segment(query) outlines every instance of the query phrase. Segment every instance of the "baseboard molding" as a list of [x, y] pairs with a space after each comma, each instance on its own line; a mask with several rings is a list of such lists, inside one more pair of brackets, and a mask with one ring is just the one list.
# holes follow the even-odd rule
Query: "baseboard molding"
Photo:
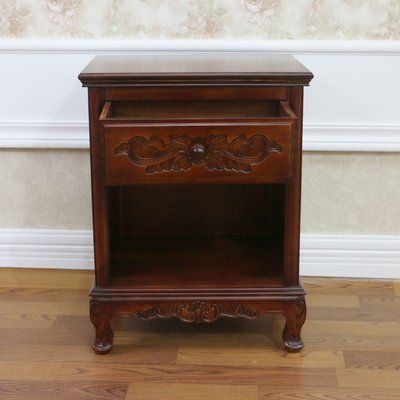
[[372, 235], [310, 235], [304, 234], [301, 239], [301, 275], [308, 276], [328, 276], [391, 279], [400, 279], [400, 236]]
[[[314, 235], [304, 234], [301, 239], [301, 275], [306, 276], [323, 276], [395, 279], [400, 279], [400, 236], [342, 235]], [[92, 232], [87, 230], [45, 230], [4, 229], [0, 231], [0, 267], [49, 268], [76, 269], [93, 269], [93, 259]]]
[[[303, 149], [307, 151], [372, 152], [400, 152], [400, 126], [364, 125], [340, 125], [332, 123], [324, 123], [322, 124], [305, 124], [304, 129]], [[43, 122], [25, 122], [21, 123], [15, 122], [0, 122], [0, 148], [77, 149], [89, 149], [89, 141], [88, 125], [84, 122], [70, 122], [66, 121], [56, 122], [47, 121]]]
[[22, 122], [14, 121], [0, 121], [0, 148], [14, 148], [61, 149], [89, 149], [89, 128], [87, 122], [61, 121], [44, 121], [40, 122], [34, 121], [26, 121]]
[[169, 52], [210, 52], [214, 51], [235, 52], [241, 51], [254, 52], [265, 52], [299, 54], [396, 54], [400, 54], [400, 41], [392, 40], [257, 40], [253, 39], [245, 40], [210, 39], [87, 39], [70, 39], [66, 38], [58, 39], [48, 39], [2, 38], [0, 42], [0, 52], [9, 54], [28, 53], [44, 54], [65, 53], [79, 54], [83, 53], [104, 54], [121, 54], [135, 52], [158, 52], [162, 51]]
[[38, 229], [4, 229], [0, 231], [0, 267], [46, 268], [81, 269], [93, 269], [93, 247], [92, 232], [87, 230], [64, 230]]
[[304, 123], [303, 148], [306, 151], [315, 151], [362, 152], [400, 152], [400, 125], [387, 125], [361, 124], [342, 125], [333, 123], [313, 124]]

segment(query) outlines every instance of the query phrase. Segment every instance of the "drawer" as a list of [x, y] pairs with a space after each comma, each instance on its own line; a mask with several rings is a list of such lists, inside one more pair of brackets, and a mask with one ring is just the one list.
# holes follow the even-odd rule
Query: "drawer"
[[108, 185], [143, 183], [152, 183], [156, 181], [181, 182], [189, 181], [212, 182], [282, 181], [290, 176], [292, 121], [278, 123], [260, 123], [207, 125], [193, 124], [174, 124], [114, 126], [105, 125], [106, 179]]
[[109, 185], [140, 183], [149, 183], [157, 181], [171, 182], [198, 181], [205, 182], [230, 181], [282, 181], [290, 176], [292, 129], [297, 119], [286, 101], [270, 101], [251, 100], [241, 101], [106, 101], [99, 122], [104, 126], [106, 161], [106, 180]]

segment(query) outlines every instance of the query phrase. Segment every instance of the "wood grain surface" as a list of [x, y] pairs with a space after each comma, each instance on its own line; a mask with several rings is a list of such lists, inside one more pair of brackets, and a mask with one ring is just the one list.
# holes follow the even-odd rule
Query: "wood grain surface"
[[87, 295], [92, 279], [92, 271], [74, 271], [9, 269], [3, 268], [0, 272], [0, 399], [78, 399], [234, 399], [303, 400], [394, 400], [400, 398], [400, 298], [399, 283], [394, 281], [360, 280], [344, 280], [333, 278], [306, 278], [303, 282], [308, 293], [309, 317], [303, 329], [306, 346], [301, 353], [291, 354], [284, 351], [279, 337], [284, 321], [279, 315], [273, 315], [254, 321], [222, 319], [211, 325], [187, 325], [176, 320], [154, 321], [117, 317], [112, 321], [117, 345], [108, 356], [97, 356], [91, 351], [92, 329], [88, 315]]
[[94, 58], [78, 77], [84, 86], [92, 86], [100, 83], [102, 86], [139, 85], [150, 81], [159, 85], [177, 83], [184, 81], [199, 84], [216, 83], [223, 84], [248, 82], [254, 82], [265, 85], [278, 85], [283, 83], [294, 85], [308, 85], [314, 75], [292, 56], [286, 55], [245, 54], [238, 54], [233, 52], [221, 54], [200, 54], [189, 57], [184, 54], [162, 55], [118, 56], [98, 56]]

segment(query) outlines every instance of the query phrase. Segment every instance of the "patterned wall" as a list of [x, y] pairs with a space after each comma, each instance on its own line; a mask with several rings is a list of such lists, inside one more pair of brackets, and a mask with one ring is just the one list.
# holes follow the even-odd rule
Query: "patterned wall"
[[0, 15], [0, 37], [76, 37], [97, 38], [101, 37], [120, 38], [233, 38], [282, 39], [400, 39], [400, 0], [394, 0], [94, 0], [1, 0]]

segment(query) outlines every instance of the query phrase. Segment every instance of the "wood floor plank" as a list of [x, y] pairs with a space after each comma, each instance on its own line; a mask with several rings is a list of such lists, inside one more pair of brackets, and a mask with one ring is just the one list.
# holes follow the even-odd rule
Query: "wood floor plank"
[[307, 277], [302, 279], [302, 281], [308, 294], [311, 295], [317, 294], [350, 295], [362, 295], [362, 294], [371, 296], [375, 295], [379, 296], [384, 295], [395, 295], [394, 280], [355, 279], [329, 278], [319, 278]]
[[347, 308], [325, 307], [310, 307], [307, 312], [307, 320], [327, 320], [334, 321], [338, 319], [342, 321], [359, 321], [382, 322], [400, 322], [400, 306], [366, 306], [362, 305], [358, 308]]
[[13, 381], [2, 381], [0, 384], [0, 399], [9, 400], [64, 400], [124, 400], [126, 396], [128, 385], [127, 383], [120, 383], [106, 382], [96, 383], [80, 381], [63, 382], [45, 381], [39, 382], [21, 381], [17, 382]]
[[358, 296], [360, 303], [360, 305], [367, 309], [370, 307], [384, 306], [394, 308], [400, 306], [400, 297], [399, 295], [391, 296], [377, 296], [361, 295], [359, 296]]
[[89, 291], [87, 288], [81, 289], [68, 289], [62, 288], [64, 289], [59, 289], [57, 293], [57, 297], [55, 301], [59, 302], [64, 303], [72, 302], [87, 303], [89, 299]]
[[70, 289], [66, 288], [62, 289], [46, 288], [4, 287], [0, 287], [0, 301], [9, 301], [52, 302], [88, 302], [88, 289]]
[[38, 314], [61, 315], [81, 315], [87, 317], [89, 308], [88, 301], [82, 302], [50, 302], [14, 301], [0, 301], [0, 314], [2, 314], [3, 310], [8, 314]]
[[395, 281], [394, 285], [395, 293], [396, 295], [400, 296], [400, 283], [399, 281]]
[[82, 315], [59, 315], [55, 317], [52, 326], [53, 329], [61, 329], [82, 330], [88, 330], [93, 331], [93, 326], [90, 321], [88, 313], [86, 316]]
[[39, 288], [57, 288], [80, 289], [89, 289], [93, 282], [93, 271], [79, 270], [65, 270], [43, 269], [5, 268], [0, 268], [0, 277], [1, 287]]
[[343, 308], [356, 308], [360, 306], [359, 298], [355, 295], [343, 295], [321, 294], [315, 294], [311, 296], [308, 296], [307, 301], [307, 307], [323, 307], [330, 308], [328, 307]]
[[269, 385], [263, 385], [259, 387], [259, 399], [262, 400], [399, 400], [399, 394], [398, 390], [388, 389], [352, 388], [348, 389], [344, 388], [321, 387], [317, 388], [298, 388], [272, 387]]
[[337, 386], [337, 377], [334, 369], [320, 368], [287, 368], [280, 367], [270, 368], [211, 366], [169, 365], [145, 365], [93, 363], [83, 363], [63, 362], [57, 380], [79, 380], [104, 381], [111, 375], [114, 382], [137, 382], [141, 383], [152, 382], [185, 383], [196, 383], [213, 384], [217, 383], [224, 384], [269, 384], [277, 386], [282, 385], [302, 386]]
[[346, 369], [337, 369], [338, 382], [340, 387], [353, 388], [370, 388], [374, 389], [378, 388], [387, 389], [400, 389], [400, 371], [396, 370], [383, 370], [361, 369], [354, 369], [346, 368]]
[[32, 288], [6, 287], [0, 287], [0, 302], [5, 300], [10, 301], [56, 301], [60, 289]]
[[57, 362], [9, 362], [0, 361], [0, 381], [48, 381], [55, 380], [61, 367], [61, 363]]
[[[127, 363], [138, 364], [160, 364], [175, 363], [177, 355], [177, 347], [162, 347], [158, 346], [150, 347], [136, 346], [132, 344], [116, 346], [112, 353], [104, 357], [94, 354], [90, 346], [86, 344], [75, 344], [53, 345], [41, 344], [43, 345], [13, 345], [15, 346], [3, 345], [0, 346], [1, 361], [30, 362], [66, 362], [64, 361], [103, 363], [119, 363], [123, 364]], [[70, 343], [75, 343], [79, 341], [79, 337], [71, 338]]]
[[24, 314], [26, 313], [18, 314], [4, 314], [0, 313], [0, 328], [3, 329], [46, 329], [50, 328], [53, 324], [57, 316], [56, 315], [36, 314]]
[[365, 321], [323, 321], [309, 320], [303, 327], [303, 334], [307, 335], [309, 333], [318, 332], [318, 334], [334, 335], [347, 336], [345, 335], [358, 336], [364, 336], [368, 337], [375, 336], [379, 337], [394, 336], [400, 336], [400, 322], [384, 321], [385, 322]]
[[172, 400], [185, 400], [189, 399], [194, 400], [258, 400], [258, 387], [255, 385], [246, 385], [196, 384], [174, 383], [134, 383], [129, 385], [128, 393], [126, 399], [129, 400]]
[[[170, 336], [180, 335], [189, 337], [199, 335], [204, 335], [215, 340], [228, 340], [236, 335], [241, 334], [248, 338], [255, 335], [260, 338], [263, 337], [264, 343], [272, 340], [271, 334], [273, 333], [274, 321], [278, 319], [283, 321], [283, 316], [268, 315], [257, 320], [253, 320], [249, 321], [236, 319], [221, 319], [212, 324], [186, 324], [176, 319], [144, 321], [131, 315], [112, 318], [111, 322], [116, 332], [129, 332], [142, 333], [148, 335], [156, 335], [163, 339], [165, 335]], [[70, 315], [58, 315], [55, 320], [53, 326], [54, 329], [68, 329], [81, 330], [93, 329], [88, 316]], [[279, 342], [281, 345], [281, 338]]]
[[342, 352], [338, 351], [334, 352], [330, 351], [304, 351], [295, 354], [286, 352], [284, 349], [279, 351], [262, 348], [249, 348], [244, 345], [240, 347], [232, 348], [227, 346], [224, 348], [217, 348], [212, 345], [208, 347], [192, 346], [179, 347], [177, 362], [178, 364], [201, 365], [238, 366], [287, 367], [310, 368], [339, 368], [345, 366]]
[[0, 346], [32, 345], [60, 345], [73, 344], [90, 345], [93, 340], [93, 331], [79, 331], [78, 333], [74, 332], [69, 329], [48, 329], [42, 328], [39, 333], [34, 329], [0, 329]]
[[238, 347], [243, 348], [243, 352], [253, 348], [259, 348], [282, 351], [282, 343], [275, 343], [266, 335], [226, 334], [213, 334], [195, 335], [184, 332], [171, 332], [166, 335], [157, 333], [138, 332], [134, 331], [116, 331], [114, 341], [116, 344], [115, 349], [119, 346], [125, 346], [129, 348], [133, 348], [174, 349], [185, 347], [195, 343], [207, 343], [212, 347], [223, 346], [233, 348]]
[[335, 336], [322, 334], [318, 334], [318, 332], [303, 334], [302, 336], [305, 342], [305, 350], [324, 350], [328, 349], [332, 351], [343, 350], [364, 350], [379, 349], [382, 351], [400, 351], [400, 341], [398, 336], [388, 336], [382, 337], [378, 336], [374, 337], [365, 337], [358, 335], [353, 336], [351, 335], [339, 335]]
[[345, 351], [344, 354], [345, 363], [346, 367], [351, 368], [376, 369], [400, 370], [400, 351], [373, 351]]

